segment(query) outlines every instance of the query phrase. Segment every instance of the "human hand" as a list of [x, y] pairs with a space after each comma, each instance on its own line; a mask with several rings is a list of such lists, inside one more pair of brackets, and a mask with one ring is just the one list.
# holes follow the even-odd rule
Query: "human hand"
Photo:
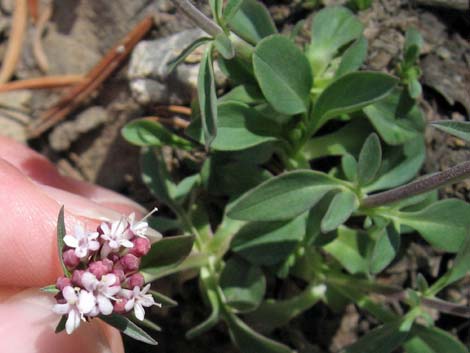
[[39, 288], [54, 283], [62, 273], [59, 261], [56, 240], [57, 217], [61, 206], [65, 205], [65, 221], [67, 229], [71, 229], [75, 223], [82, 222], [92, 229], [97, 227], [101, 218], [117, 219], [123, 214], [134, 212], [145, 212], [142, 208], [126, 198], [106, 189], [59, 175], [54, 166], [42, 156], [20, 144], [0, 136], [0, 205], [1, 209], [0, 246], [0, 352], [5, 353], [76, 353], [102, 353], [107, 352], [120, 353], [124, 351], [119, 332], [97, 320], [92, 320], [88, 325], [83, 325], [71, 336], [65, 333], [55, 334], [54, 329], [60, 317], [52, 312], [52, 307], [55, 302], [54, 297], [40, 293]]

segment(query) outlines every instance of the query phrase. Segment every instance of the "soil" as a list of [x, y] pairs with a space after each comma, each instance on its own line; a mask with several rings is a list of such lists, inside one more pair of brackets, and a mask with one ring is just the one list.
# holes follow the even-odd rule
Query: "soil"
[[[27, 140], [25, 126], [56, 101], [65, 89], [34, 91], [29, 90], [0, 94], [0, 131], [31, 146], [55, 162], [63, 173], [107, 187], [124, 194], [150, 208], [157, 204], [140, 181], [138, 162], [138, 149], [127, 144], [120, 135], [120, 130], [126, 122], [155, 112], [155, 107], [139, 105], [131, 96], [125, 65], [99, 88], [94, 96], [50, 130], [33, 140]], [[467, 120], [470, 114], [470, 18], [467, 11], [425, 6], [425, 1], [387, 0], [375, 0], [371, 9], [361, 12], [360, 17], [366, 27], [365, 33], [369, 43], [369, 58], [365, 68], [394, 73], [404, 40], [404, 31], [410, 26], [416, 26], [424, 36], [425, 46], [421, 61], [424, 89], [421, 105], [428, 121], [440, 119]], [[189, 20], [176, 10], [170, 1], [128, 0], [107, 1], [101, 0], [58, 0], [53, 2], [53, 15], [48, 24], [42, 40], [49, 63], [49, 74], [82, 74], [90, 70], [111, 47], [128, 33], [138, 21], [149, 14], [153, 14], [157, 25], [147, 38], [158, 38], [193, 27]], [[175, 279], [167, 279], [158, 284], [165, 293], [173, 293], [180, 305], [174, 309], [155, 311], [152, 319], [162, 327], [163, 332], [155, 334], [160, 344], [156, 351], [181, 353], [190, 352], [235, 352], [222, 325], [189, 343], [184, 338], [185, 332], [208, 315], [199, 298], [196, 281], [189, 281], [182, 285]], [[275, 332], [275, 336], [303, 353], [337, 352], [378, 323], [352, 305], [337, 313], [322, 305], [317, 305], [300, 318], [292, 321], [287, 328]], [[417, 239], [413, 243], [394, 266], [385, 273], [391, 283], [414, 285], [418, 271], [432, 280], [450, 265], [449, 258], [432, 250]], [[438, 171], [470, 158], [470, 148], [459, 140], [428, 128], [426, 134], [428, 157], [423, 172]], [[305, 19], [300, 41], [308, 39], [312, 12], [305, 1], [280, 1], [268, 0], [267, 4], [281, 33], [289, 31], [297, 20]], [[31, 50], [33, 27], [31, 23], [21, 60], [15, 73], [16, 80], [41, 76]], [[465, 344], [470, 344], [470, 328], [465, 320], [442, 315], [439, 319], [439, 324], [460, 337]], [[0, 56], [4, 54], [11, 23], [11, 3], [4, 0], [0, 2]], [[448, 290], [446, 296], [452, 300], [467, 305], [470, 292], [470, 282], [466, 281]], [[470, 200], [470, 180], [442, 190], [443, 196], [452, 196]], [[126, 351], [136, 353], [149, 351], [147, 346], [125, 339]], [[329, 0], [324, 3], [342, 3]], [[208, 7], [199, 1], [198, 6]]]

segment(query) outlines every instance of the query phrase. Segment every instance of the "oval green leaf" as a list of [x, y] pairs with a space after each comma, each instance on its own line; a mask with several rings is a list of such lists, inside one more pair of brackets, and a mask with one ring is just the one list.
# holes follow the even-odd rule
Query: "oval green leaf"
[[253, 56], [253, 62], [255, 75], [264, 95], [273, 108], [281, 113], [292, 115], [308, 111], [309, 99], [309, 93], [313, 83], [312, 74], [308, 60], [298, 47], [289, 39], [280, 35], [274, 35], [260, 41], [255, 49]]
[[470, 142], [470, 122], [464, 122], [443, 120], [441, 121], [435, 121], [431, 123], [432, 126], [440, 130], [469, 142]]
[[366, 140], [360, 152], [358, 161], [357, 170], [358, 181], [359, 185], [366, 185], [373, 181], [377, 174], [380, 168], [382, 160], [382, 151], [380, 141], [378, 137], [375, 133], [372, 133]]
[[176, 265], [184, 260], [189, 254], [191, 252], [194, 241], [194, 235], [182, 235], [180, 236], [174, 236], [166, 237], [153, 244], [149, 253], [142, 258], [141, 266], [144, 271], [147, 268], [154, 268], [172, 265]]
[[263, 183], [257, 187], [247, 192], [228, 207], [227, 214], [230, 218], [243, 220], [262, 221], [289, 220], [297, 216], [314, 206], [328, 191], [342, 187], [339, 181], [330, 176], [319, 172], [309, 171], [293, 171], [281, 175], [271, 179]]
[[324, 234], [334, 230], [339, 226], [349, 219], [350, 215], [359, 207], [359, 202], [356, 196], [353, 192], [345, 190], [340, 192], [335, 195], [326, 213], [321, 222], [321, 230]]

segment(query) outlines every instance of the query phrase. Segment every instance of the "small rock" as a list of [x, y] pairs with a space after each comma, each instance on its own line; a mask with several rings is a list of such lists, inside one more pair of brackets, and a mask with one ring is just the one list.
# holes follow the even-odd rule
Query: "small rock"
[[[138, 44], [132, 54], [128, 74], [130, 81], [130, 88], [135, 99], [141, 104], [145, 105], [153, 103], [160, 104], [186, 104], [190, 102], [196, 91], [197, 79], [199, 67], [199, 61], [195, 63], [193, 59], [189, 62], [185, 61], [179, 65], [171, 74], [168, 69], [168, 63], [176, 57], [189, 45], [195, 40], [205, 35], [201, 29], [184, 30], [178, 33], [161, 39], [150, 41], [143, 41]], [[221, 75], [216, 73], [216, 80]]]
[[31, 91], [27, 90], [17, 90], [15, 91], [4, 92], [0, 93], [0, 106], [11, 109], [16, 110], [23, 112], [27, 114], [31, 113], [31, 104], [32, 96]]
[[61, 124], [53, 130], [49, 137], [49, 141], [52, 148], [57, 151], [65, 151], [69, 149], [72, 143], [76, 141], [79, 136], [92, 130], [98, 127], [107, 120], [107, 113], [104, 108], [95, 106], [97, 107], [91, 107], [80, 113], [74, 121], [68, 121]]

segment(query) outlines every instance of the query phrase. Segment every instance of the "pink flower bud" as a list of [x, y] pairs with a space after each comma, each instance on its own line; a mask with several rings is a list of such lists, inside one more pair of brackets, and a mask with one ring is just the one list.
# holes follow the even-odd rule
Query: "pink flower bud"
[[113, 310], [115, 313], [122, 314], [126, 313], [125, 306], [128, 301], [127, 299], [123, 298], [119, 298], [114, 302], [114, 306]]
[[74, 286], [83, 287], [82, 280], [82, 276], [85, 271], [81, 270], [75, 270], [72, 275], [72, 283]]
[[64, 276], [62, 276], [58, 278], [56, 282], [56, 288], [61, 291], [67, 286], [71, 286], [71, 280], [68, 278]]
[[116, 284], [116, 285], [120, 285], [125, 279], [126, 278], [125, 274], [123, 270], [119, 268], [114, 268], [111, 273], [115, 275], [117, 279]]
[[138, 270], [140, 265], [140, 258], [137, 257], [131, 254], [126, 254], [119, 261], [125, 273], [133, 272]]
[[75, 255], [75, 251], [73, 249], [69, 249], [62, 253], [64, 263], [66, 267], [72, 269], [76, 267], [80, 262], [80, 258]]
[[103, 261], [97, 261], [89, 263], [88, 271], [95, 275], [98, 280], [100, 280], [102, 276], [109, 273], [112, 269], [112, 265], [113, 265], [112, 261], [109, 260], [108, 259], [106, 263], [103, 259]]
[[130, 251], [130, 253], [138, 257], [141, 257], [145, 255], [149, 252], [150, 248], [151, 247], [150, 242], [147, 238], [137, 237], [132, 241], [134, 245], [134, 246]]
[[138, 287], [140, 288], [143, 287], [144, 283], [144, 279], [143, 275], [139, 273], [135, 273], [129, 277], [127, 281], [128, 285], [129, 288], [132, 289], [137, 286]]

